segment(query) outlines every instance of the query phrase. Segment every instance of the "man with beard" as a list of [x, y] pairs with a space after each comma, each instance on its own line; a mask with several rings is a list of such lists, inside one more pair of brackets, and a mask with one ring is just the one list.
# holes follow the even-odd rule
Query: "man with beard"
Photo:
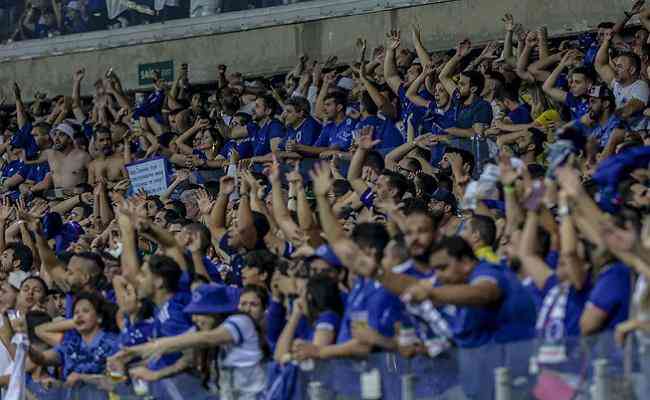
[[277, 103], [272, 96], [260, 96], [255, 102], [255, 108], [253, 116], [253, 122], [243, 126], [233, 126], [225, 130], [228, 139], [239, 139], [248, 138], [248, 146], [242, 151], [241, 145], [239, 150], [241, 158], [248, 158], [252, 156], [262, 156], [266, 155], [272, 151], [277, 151], [280, 143], [285, 135], [285, 129], [282, 123], [274, 117], [277, 109]]
[[438, 222], [438, 230], [441, 236], [449, 236], [458, 235], [463, 226], [464, 221], [457, 216], [457, 199], [452, 193], [444, 189], [438, 188], [431, 196], [428, 206], [429, 211]]
[[536, 128], [531, 128], [529, 129], [503, 135], [498, 138], [497, 143], [500, 145], [506, 146], [510, 151], [512, 156], [520, 159], [527, 165], [536, 163], [536, 159], [544, 150], [543, 146], [547, 137], [545, 133]]
[[639, 58], [636, 54], [629, 52], [620, 54], [614, 61], [614, 68], [610, 65], [609, 50], [613, 35], [613, 32], [610, 30], [606, 32], [595, 60], [595, 68], [602, 80], [609, 85], [612, 90], [615, 100], [616, 115], [625, 120], [632, 126], [642, 118], [642, 113], [646, 106], [650, 93], [648, 85], [643, 79], [639, 79], [641, 68], [641, 62]]
[[65, 262], [58, 257], [50, 246], [44, 234], [43, 227], [39, 219], [29, 220], [29, 228], [35, 235], [37, 248], [42, 264], [42, 275], [52, 288], [57, 287], [66, 294], [66, 318], [72, 318], [73, 312], [74, 297], [78, 294], [84, 292], [100, 294], [98, 287], [104, 271], [104, 263], [100, 255], [92, 252], [85, 252], [75, 253]]
[[114, 153], [111, 131], [105, 128], [100, 128], [95, 131], [94, 139], [94, 143], [97, 154], [95, 159], [88, 165], [88, 184], [93, 185], [100, 180], [103, 179], [109, 183], [114, 183], [127, 177], [124, 157]]
[[586, 138], [593, 138], [598, 144], [599, 149], [607, 148], [607, 153], [612, 153], [616, 145], [615, 141], [610, 139], [616, 137], [620, 137], [625, 132], [621, 128], [622, 120], [615, 112], [615, 104], [614, 97], [611, 91], [603, 85], [597, 85], [592, 87], [589, 93], [589, 100], [590, 108], [588, 113], [578, 120], [574, 121], [571, 125], [575, 128]]
[[75, 147], [74, 140], [74, 129], [68, 124], [62, 123], [55, 128], [52, 134], [54, 144], [53, 147], [42, 152], [37, 160], [25, 162], [28, 164], [36, 164], [47, 162], [49, 166], [53, 184], [55, 189], [71, 189], [78, 185], [87, 181], [87, 169], [91, 159], [89, 154], [84, 150]]

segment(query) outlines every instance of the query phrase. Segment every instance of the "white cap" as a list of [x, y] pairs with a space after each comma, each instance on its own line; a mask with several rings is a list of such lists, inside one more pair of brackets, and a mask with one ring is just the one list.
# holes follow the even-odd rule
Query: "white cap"
[[346, 77], [342, 77], [338, 82], [337, 86], [340, 88], [350, 91], [354, 86], [354, 81], [351, 79]]
[[59, 123], [54, 129], [54, 131], [60, 131], [66, 134], [67, 135], [72, 139], [74, 138], [74, 130], [69, 124], [65, 123]]

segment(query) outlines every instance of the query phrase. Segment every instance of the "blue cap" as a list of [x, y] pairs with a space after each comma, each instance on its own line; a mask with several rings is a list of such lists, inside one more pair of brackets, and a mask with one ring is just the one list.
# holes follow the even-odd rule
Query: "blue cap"
[[192, 294], [192, 301], [184, 308], [184, 312], [188, 314], [213, 314], [232, 313], [238, 311], [239, 291], [235, 288], [228, 287], [224, 285], [214, 284], [204, 284], [197, 288]]
[[325, 261], [332, 266], [336, 268], [343, 268], [343, 264], [335, 253], [329, 245], [323, 244], [317, 248], [314, 254], [305, 260], [309, 262], [315, 259], [321, 259]]

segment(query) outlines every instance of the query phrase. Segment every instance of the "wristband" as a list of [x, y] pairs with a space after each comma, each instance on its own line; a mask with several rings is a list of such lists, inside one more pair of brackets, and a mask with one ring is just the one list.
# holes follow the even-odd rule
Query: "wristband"
[[565, 217], [569, 215], [570, 213], [569, 207], [565, 205], [563, 205], [558, 208], [558, 215], [562, 217]]
[[514, 186], [510, 185], [507, 185], [503, 187], [503, 190], [505, 194], [514, 194], [515, 190]]

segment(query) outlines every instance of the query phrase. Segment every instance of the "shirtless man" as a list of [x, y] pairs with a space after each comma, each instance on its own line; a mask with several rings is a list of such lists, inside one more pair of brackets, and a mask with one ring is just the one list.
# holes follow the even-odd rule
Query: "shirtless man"
[[98, 128], [94, 134], [94, 146], [96, 150], [96, 158], [88, 165], [88, 183], [92, 185], [96, 184], [102, 178], [108, 183], [109, 187], [121, 180], [127, 177], [124, 157], [114, 152], [114, 149], [111, 131], [105, 128]]
[[80, 184], [87, 182], [88, 168], [91, 159], [88, 153], [81, 149], [75, 148], [73, 139], [74, 131], [72, 127], [64, 123], [57, 126], [52, 133], [53, 147], [42, 152], [38, 160], [25, 162], [28, 164], [36, 164], [48, 161], [53, 184], [55, 189], [71, 189]]

